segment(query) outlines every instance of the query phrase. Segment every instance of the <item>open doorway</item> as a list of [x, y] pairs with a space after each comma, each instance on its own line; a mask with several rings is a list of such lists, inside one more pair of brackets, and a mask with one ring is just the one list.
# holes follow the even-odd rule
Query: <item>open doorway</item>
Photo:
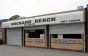
[[38, 47], [45, 47], [45, 30], [43, 29], [35, 29], [31, 30], [25, 30], [25, 46], [29, 46]]

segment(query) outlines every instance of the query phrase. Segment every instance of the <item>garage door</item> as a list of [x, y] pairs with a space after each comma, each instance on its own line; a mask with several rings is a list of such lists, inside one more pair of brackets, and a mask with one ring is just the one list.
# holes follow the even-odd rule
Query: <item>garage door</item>
[[20, 28], [14, 28], [12, 29], [7, 29], [7, 44], [10, 45], [22, 45], [22, 29]]
[[71, 24], [59, 25], [51, 25], [50, 28], [50, 34], [75, 34], [84, 33], [84, 24], [82, 23], [78, 23], [80, 24]]

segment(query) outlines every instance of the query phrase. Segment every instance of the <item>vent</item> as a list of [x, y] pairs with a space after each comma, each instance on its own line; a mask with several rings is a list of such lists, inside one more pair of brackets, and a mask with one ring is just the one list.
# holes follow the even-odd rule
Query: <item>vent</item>
[[83, 6], [79, 6], [78, 5], [77, 10], [83, 10], [85, 8]]

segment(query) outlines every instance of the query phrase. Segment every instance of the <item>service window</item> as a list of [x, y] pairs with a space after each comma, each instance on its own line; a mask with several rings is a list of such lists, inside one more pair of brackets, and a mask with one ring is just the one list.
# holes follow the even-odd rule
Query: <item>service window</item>
[[82, 38], [81, 34], [63, 34], [63, 38], [70, 39], [81, 39]]
[[27, 31], [28, 34], [28, 38], [44, 38], [44, 30], [31, 30]]
[[50, 34], [51, 36], [51, 38], [63, 39], [63, 34]]
[[51, 34], [51, 38], [58, 38], [58, 34]]

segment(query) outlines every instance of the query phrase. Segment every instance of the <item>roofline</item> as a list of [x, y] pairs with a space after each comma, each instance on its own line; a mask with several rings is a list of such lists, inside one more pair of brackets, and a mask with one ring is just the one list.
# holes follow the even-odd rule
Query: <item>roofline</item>
[[80, 10], [73, 10], [60, 12], [52, 13], [45, 14], [33, 16], [28, 17], [25, 19], [30, 18], [37, 17], [49, 15], [59, 14], [66, 13], [74, 12], [79, 11], [83, 11], [84, 9]]
[[[52, 13], [44, 14], [41, 15], [31, 16], [23, 19], [27, 19], [37, 17], [49, 15], [60, 14], [65, 13], [69, 13], [79, 11], [83, 11], [84, 9], [80, 10], [72, 10], [59, 12]], [[17, 21], [15, 20], [7, 20], [10, 21]], [[24, 20], [22, 19], [16, 19], [19, 20]]]

